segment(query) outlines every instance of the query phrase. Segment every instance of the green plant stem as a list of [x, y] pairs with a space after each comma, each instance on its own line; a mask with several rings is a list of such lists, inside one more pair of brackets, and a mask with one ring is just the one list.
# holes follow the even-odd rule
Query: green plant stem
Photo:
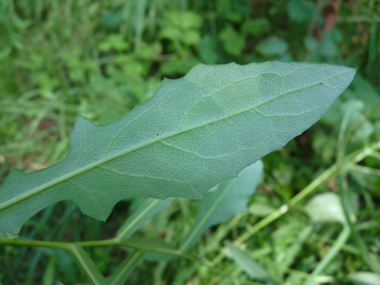
[[379, 176], [380, 176], [380, 170], [364, 166], [358, 165], [354, 165], [349, 169], [352, 171], [359, 172], [370, 175]]
[[326, 255], [323, 258], [316, 268], [313, 271], [305, 283], [305, 285], [313, 284], [313, 281], [314, 283], [316, 277], [324, 270], [337, 254], [348, 239], [350, 235], [351, 231], [349, 225], [345, 224], [342, 230], [337, 239]]
[[371, 255], [365, 243], [361, 237], [357, 230], [354, 226], [350, 218], [349, 205], [347, 193], [343, 186], [343, 181], [345, 173], [339, 176], [339, 189], [340, 199], [343, 210], [348, 226], [352, 232], [355, 241], [360, 250], [360, 254], [365, 262], [372, 271], [380, 276], [380, 265], [378, 261]]
[[379, 152], [375, 152], [373, 153], [369, 156], [376, 158], [376, 159], [380, 160], [380, 153]]
[[369, 146], [362, 149], [357, 150], [346, 156], [343, 160], [342, 166], [346, 169], [359, 162], [365, 158], [365, 157], [370, 156], [375, 153], [376, 153], [376, 150], [380, 149], [380, 141], [374, 143]]
[[139, 250], [146, 251], [169, 254], [179, 256], [183, 256], [177, 251], [168, 249], [151, 247], [141, 246], [133, 243], [125, 242], [119, 242], [113, 239], [102, 240], [79, 242], [72, 242], [70, 243], [62, 242], [40, 241], [34, 240], [10, 239], [0, 239], [0, 245], [11, 245], [22, 246], [39, 247], [60, 249], [71, 250], [73, 246], [88, 247], [103, 246], [116, 245], [123, 246]]
[[60, 249], [64, 249], [72, 252], [72, 246], [88, 247], [103, 246], [116, 245], [136, 249], [136, 250], [154, 252], [172, 255], [184, 258], [204, 265], [211, 268], [215, 271], [220, 271], [212, 268], [212, 264], [207, 260], [197, 256], [190, 254], [182, 253], [177, 250], [172, 250], [163, 248], [151, 247], [143, 246], [128, 242], [119, 242], [114, 239], [80, 242], [71, 242], [73, 243], [59, 242], [41, 241], [33, 240], [11, 239], [0, 239], [0, 245], [10, 245], [21, 246], [38, 247]]

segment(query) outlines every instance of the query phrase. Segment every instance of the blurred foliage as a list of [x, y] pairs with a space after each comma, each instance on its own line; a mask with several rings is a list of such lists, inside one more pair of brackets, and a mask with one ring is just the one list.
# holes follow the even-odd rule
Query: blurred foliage
[[[380, 2], [373, 0], [342, 0], [336, 13], [327, 9], [328, 0], [174, 0], [98, 0], [40, 0], [28, 1], [4, 0], [0, 3], [0, 149], [0, 185], [13, 166], [27, 172], [34, 171], [55, 163], [67, 155], [69, 147], [69, 136], [79, 113], [98, 124], [104, 124], [120, 117], [152, 96], [164, 77], [175, 78], [185, 75], [196, 63], [221, 64], [233, 61], [241, 64], [271, 60], [325, 62], [357, 67], [359, 72], [350, 89], [346, 91], [319, 123], [283, 148], [264, 158], [265, 176], [259, 192], [251, 198], [249, 211], [238, 219], [209, 231], [193, 250], [200, 255], [212, 259], [224, 246], [224, 238], [234, 239], [247, 228], [285, 203], [334, 162], [340, 152], [349, 153], [380, 138]], [[318, 218], [309, 218], [302, 207], [298, 207], [260, 231], [247, 243], [249, 254], [267, 273], [276, 284], [302, 284], [328, 250], [341, 230], [338, 223], [313, 224], [309, 231], [310, 223]], [[120, 202], [105, 224], [83, 216], [77, 208], [68, 202], [51, 206], [32, 219], [24, 226], [21, 236], [37, 239], [71, 241], [102, 239], [110, 237], [142, 200]], [[63, 251], [33, 248], [29, 249], [6, 246], [0, 248], [0, 280], [4, 284], [53, 284], [50, 280], [58, 280], [64, 284], [83, 282], [85, 277], [71, 255]], [[182, 259], [177, 262], [141, 263], [131, 275], [129, 284], [232, 284], [197, 264]], [[359, 172], [350, 174], [350, 190], [358, 194], [357, 227], [373, 254], [380, 254], [379, 220], [380, 177]], [[159, 213], [140, 230], [141, 234], [160, 237], [177, 245], [197, 215], [192, 201], [177, 199], [171, 207]], [[379, 277], [371, 274], [354, 242], [350, 239], [324, 273], [331, 276], [330, 284], [379, 284]], [[115, 247], [94, 248], [89, 252], [103, 273], [108, 275], [128, 255]], [[229, 259], [217, 265], [241, 284], [254, 284], [239, 266]], [[337, 192], [336, 178], [332, 178], [319, 188], [320, 192]], [[379, 157], [366, 157], [363, 166], [380, 169]], [[339, 140], [340, 134], [344, 135], [343, 141]]]

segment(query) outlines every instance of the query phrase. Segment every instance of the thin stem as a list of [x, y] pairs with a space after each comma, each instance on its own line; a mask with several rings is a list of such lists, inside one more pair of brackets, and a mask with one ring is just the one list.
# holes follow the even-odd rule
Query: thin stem
[[108, 283], [94, 262], [90, 257], [83, 249], [82, 247], [74, 245], [70, 245], [70, 250], [77, 259], [82, 266], [85, 271], [92, 282], [93, 284], [98, 285], [103, 285], [108, 284]]
[[374, 153], [376, 153], [376, 150], [380, 149], [380, 141], [374, 143], [368, 147], [366, 147], [363, 149], [358, 150], [353, 152], [345, 157], [344, 161], [349, 164], [348, 168], [349, 167], [361, 161], [362, 160], [366, 157], [371, 155]]
[[344, 244], [345, 244], [349, 237], [351, 232], [350, 227], [346, 224], [345, 224], [342, 230], [337, 239], [326, 255], [323, 258], [316, 268], [313, 271], [305, 283], [305, 285], [313, 284], [314, 281], [315, 283], [315, 278], [324, 270], [337, 254], [341, 249]]
[[35, 240], [12, 239], [0, 239], [0, 245], [14, 245], [19, 246], [40, 247], [47, 248], [64, 249], [70, 251], [71, 251], [71, 247], [72, 245], [70, 243], [62, 242], [39, 241]]
[[154, 201], [143, 211], [124, 229], [114, 238], [116, 241], [121, 242], [136, 225], [136, 224], [144, 218], [156, 205], [162, 201], [162, 200], [157, 199]]
[[350, 167], [349, 170], [359, 172], [370, 175], [379, 176], [380, 176], [380, 170], [372, 168], [359, 165], [354, 165]]
[[228, 184], [223, 191], [213, 203], [211, 207], [209, 208], [207, 212], [203, 217], [198, 223], [196, 227], [192, 230], [191, 234], [187, 236], [179, 250], [180, 252], [184, 252], [186, 251], [193, 240], [194, 237], [198, 234], [200, 230], [204, 225], [206, 223], [210, 216], [214, 211], [216, 207], [224, 197], [224, 196], [228, 191], [230, 186], [232, 182], [232, 179]]
[[286, 204], [281, 207], [263, 219], [238, 238], [237, 241], [239, 244], [244, 242], [261, 229], [273, 221], [285, 214], [289, 209], [289, 207], [292, 207], [298, 203], [311, 193], [321, 184], [327, 179], [332, 176], [338, 171], [338, 167], [335, 164], [323, 172], [320, 176], [311, 183], [299, 193], [295, 196]]
[[[348, 169], [368, 156], [372, 154], [378, 149], [380, 149], [380, 141], [362, 149], [356, 151], [348, 155], [343, 159], [341, 164], [336, 163], [326, 170], [317, 178], [313, 181], [305, 188], [290, 200], [289, 202], [267, 216], [256, 224], [246, 232], [238, 238], [235, 242], [238, 244], [244, 242], [264, 227], [285, 214], [289, 209], [298, 203], [313, 192], [316, 188], [326, 180], [331, 177], [335, 176], [344, 171]], [[215, 266], [224, 259], [224, 255], [221, 253], [212, 260], [212, 265]]]
[[140, 260], [144, 253], [143, 251], [135, 250], [136, 251], [132, 252], [121, 266], [120, 270], [113, 276], [112, 277], [112, 282], [110, 279], [110, 285], [115, 285], [120, 283], [122, 279], [128, 279], [128, 278], [130, 274], [133, 270], [139, 260]]
[[365, 262], [374, 273], [380, 275], [380, 265], [378, 261], [370, 255], [370, 253], [365, 243], [361, 237], [357, 230], [354, 226], [350, 218], [349, 205], [347, 194], [347, 190], [344, 189], [343, 185], [344, 173], [339, 178], [339, 189], [340, 199], [344, 214], [348, 225], [358, 246], [362, 257]]
[[0, 244], [9, 245], [25, 246], [36, 247], [53, 248], [60, 249], [72, 250], [72, 246], [89, 247], [101, 246], [116, 245], [123, 246], [139, 250], [146, 251], [161, 253], [179, 256], [184, 256], [179, 251], [162, 248], [151, 247], [143, 246], [133, 243], [129, 242], [118, 242], [114, 239], [100, 240], [95, 241], [75, 242], [68, 243], [66, 242], [62, 242], [40, 241], [34, 240], [12, 239], [0, 239]]
[[380, 153], [378, 152], [372, 152], [374, 153], [370, 154], [370, 156], [378, 159], [379, 161], [380, 159]]
[[363, 124], [365, 120], [365, 116], [361, 115], [355, 124], [348, 129], [347, 128], [349, 120], [351, 113], [350, 113], [345, 112], [340, 128], [338, 141], [337, 146], [337, 151], [336, 158], [338, 163], [342, 161], [344, 157], [346, 150], [348, 144], [350, 139], [356, 130]]
[[269, 215], [260, 221], [252, 227], [246, 232], [242, 235], [236, 240], [236, 243], [239, 244], [244, 242], [261, 229], [272, 222], [273, 221], [277, 219], [288, 211], [289, 207], [287, 205], [283, 205], [282, 207], [273, 212]]
[[72, 252], [72, 246], [89, 247], [101, 246], [116, 245], [131, 248], [142, 251], [146, 251], [160, 253], [172, 255], [184, 258], [195, 262], [200, 263], [212, 269], [219, 272], [219, 270], [212, 268], [212, 264], [207, 260], [197, 256], [190, 254], [181, 253], [181, 251], [162, 248], [154, 247], [142, 246], [134, 243], [128, 242], [118, 242], [117, 240], [113, 239], [95, 241], [77, 242], [68, 243], [64, 242], [37, 241], [35, 240], [8, 239], [0, 239], [0, 245], [13, 245], [18, 246], [41, 247], [47, 248], [64, 249]]

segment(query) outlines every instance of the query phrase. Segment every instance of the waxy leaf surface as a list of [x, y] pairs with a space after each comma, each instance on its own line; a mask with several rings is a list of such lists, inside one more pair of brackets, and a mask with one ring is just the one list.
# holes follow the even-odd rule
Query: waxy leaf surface
[[107, 125], [97, 126], [82, 117], [77, 120], [71, 138], [70, 154], [62, 161], [48, 168], [27, 175], [14, 169], [0, 189], [0, 237], [6, 237], [6, 233], [17, 234], [25, 220], [51, 204], [64, 200], [72, 200], [87, 215], [103, 221], [108, 217], [114, 205], [120, 200], [140, 196], [164, 199], [170, 197], [183, 197], [193, 199], [201, 199], [206, 191], [222, 181], [236, 176], [242, 169], [255, 162], [268, 153], [279, 148], [314, 124], [328, 110], [335, 100], [351, 82], [355, 74], [356, 69], [323, 64], [268, 62], [241, 66], [233, 64], [215, 66], [197, 65], [185, 77], [174, 80], [165, 79], [156, 93], [149, 101], [133, 110], [125, 116]]

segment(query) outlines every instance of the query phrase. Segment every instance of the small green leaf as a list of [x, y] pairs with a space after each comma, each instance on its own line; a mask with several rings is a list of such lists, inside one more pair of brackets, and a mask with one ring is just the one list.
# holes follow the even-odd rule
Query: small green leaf
[[220, 34], [219, 36], [221, 40], [223, 43], [224, 48], [227, 53], [233, 56], [238, 57], [242, 55], [242, 52], [245, 46], [245, 38], [241, 35], [233, 28], [229, 26], [223, 30]]
[[[338, 194], [328, 192], [326, 193], [318, 194], [311, 199], [305, 207], [305, 210], [313, 222], [328, 222], [339, 222], [343, 224], [346, 222], [345, 218]], [[354, 193], [350, 192], [350, 203], [352, 207], [352, 212], [357, 212], [357, 197]]]
[[351, 68], [322, 64], [268, 62], [242, 66], [234, 64], [216, 66], [196, 65], [185, 77], [175, 80], [165, 80], [152, 98], [123, 117], [107, 125], [99, 126], [82, 117], [77, 120], [71, 138], [70, 154], [59, 163], [45, 169], [27, 174], [13, 169], [0, 189], [0, 238], [5, 236], [4, 232], [17, 234], [26, 220], [49, 205], [64, 200], [71, 200], [87, 215], [100, 220], [106, 220], [117, 201], [135, 197], [148, 197], [162, 199], [173, 197], [181, 197], [200, 200], [209, 189], [224, 180], [234, 177], [243, 169], [270, 152], [279, 148], [319, 120], [353, 79], [356, 70]]
[[73, 246], [71, 251], [75, 256], [78, 260], [87, 274], [89, 278], [94, 284], [99, 285], [103, 285], [108, 284], [108, 283], [97, 267], [93, 261], [82, 247], [78, 246]]
[[283, 54], [288, 48], [288, 44], [283, 40], [278, 38], [271, 38], [266, 40], [265, 40], [258, 43], [256, 47], [256, 50], [260, 53], [265, 56], [274, 56]]
[[219, 56], [217, 52], [217, 40], [209, 35], [205, 35], [202, 39], [202, 40], [199, 47], [199, 52], [202, 62], [208, 64], [214, 64], [218, 62], [219, 58]]
[[110, 285], [121, 285], [126, 284], [126, 282], [128, 278], [133, 271], [143, 254], [143, 251], [135, 250], [133, 252], [129, 254], [127, 258], [119, 265], [107, 279]]
[[270, 22], [265, 18], [262, 18], [258, 19], [252, 19], [245, 21], [244, 22], [242, 26], [242, 33], [245, 35], [250, 34], [253, 36], [258, 36], [267, 33], [270, 29]]
[[172, 10], [166, 15], [166, 19], [173, 25], [182, 29], [183, 30], [195, 29], [199, 29], [202, 25], [202, 18], [197, 14], [191, 11], [184, 11]]
[[344, 123], [345, 131], [354, 125], [359, 119], [362, 113], [364, 108], [364, 103], [360, 100], [352, 99], [348, 101], [341, 104], [341, 111], [343, 115], [343, 119], [342, 126]]
[[42, 284], [45, 285], [50, 285], [54, 284], [55, 267], [56, 263], [56, 258], [55, 254], [52, 254], [50, 257], [47, 265], [43, 276], [43, 280]]
[[275, 207], [262, 201], [257, 201], [259, 202], [255, 202], [250, 205], [249, 213], [252, 215], [259, 217], [265, 217], [274, 212], [276, 209]]
[[354, 272], [356, 273], [351, 273], [348, 275], [348, 279], [353, 282], [354, 285], [380, 285], [380, 276], [379, 276], [376, 274], [369, 272]]
[[276, 262], [280, 263], [280, 269], [278, 273], [285, 274], [285, 272], [289, 269], [296, 259], [296, 258], [302, 251], [303, 246], [310, 236], [315, 229], [314, 230], [314, 225], [309, 224], [299, 231], [291, 246], [287, 246], [287, 248], [280, 252], [277, 258], [276, 257]]
[[150, 198], [148, 198], [126, 221], [117, 232], [117, 237], [121, 240], [125, 240], [132, 236], [143, 224], [159, 212], [164, 209], [169, 207], [174, 199], [175, 198], [170, 198], [166, 200], [161, 200]]
[[305, 48], [310, 51], [313, 51], [317, 49], [319, 44], [317, 40], [313, 37], [305, 37], [303, 41], [304, 43]]
[[207, 192], [204, 197], [203, 201], [199, 203], [199, 208], [197, 217], [187, 236], [182, 243], [180, 250], [183, 252], [188, 250], [201, 236], [206, 230], [212, 226], [229, 221], [235, 214], [247, 211], [247, 200], [255, 191], [257, 185], [261, 177], [263, 168], [262, 162], [258, 160], [258, 162], [241, 171], [237, 178], [230, 179], [222, 182]]
[[293, 20], [297, 22], [309, 21], [312, 19], [314, 10], [315, 10], [315, 4], [311, 1], [307, 1], [293, 0], [287, 2], [287, 10], [289, 17]]
[[116, 27], [119, 26], [122, 20], [121, 13], [105, 13], [107, 14], [103, 14], [100, 20], [100, 25], [106, 28], [107, 28], [111, 29]]
[[360, 141], [362, 141], [368, 138], [375, 132], [375, 128], [373, 124], [369, 121], [367, 120], [363, 122], [363, 123], [358, 129], [354, 135], [354, 138]]
[[232, 259], [243, 269], [246, 274], [252, 278], [273, 284], [273, 282], [270, 278], [266, 270], [258, 263], [252, 258], [249, 255], [249, 254], [234, 245], [230, 242], [227, 241], [226, 244]]
[[314, 196], [305, 207], [305, 210], [313, 222], [337, 222], [344, 223], [345, 219], [343, 211], [339, 200], [339, 196], [337, 194], [328, 192]]

